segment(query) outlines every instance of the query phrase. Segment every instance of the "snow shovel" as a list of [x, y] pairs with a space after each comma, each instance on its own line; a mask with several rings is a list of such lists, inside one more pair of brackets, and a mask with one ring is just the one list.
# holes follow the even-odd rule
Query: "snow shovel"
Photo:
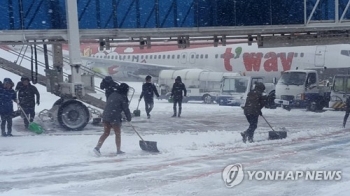
[[159, 152], [158, 148], [157, 147], [157, 142], [153, 141], [147, 141], [143, 140], [143, 139], [140, 135], [132, 125], [130, 122], [129, 124], [132, 128], [137, 134], [140, 138], [141, 140], [139, 141], [139, 145], [142, 150], [150, 152]]
[[287, 137], [287, 132], [285, 131], [275, 131], [273, 128], [263, 115], [261, 115], [265, 121], [270, 127], [272, 130], [273, 131], [269, 131], [269, 135], [268, 139], [271, 140], [283, 139]]
[[38, 124], [34, 122], [30, 122], [29, 118], [28, 117], [22, 108], [18, 105], [18, 109], [19, 107], [20, 109], [29, 123], [28, 129], [33, 132], [37, 134], [39, 134], [43, 133], [43, 131], [44, 129]]
[[141, 100], [139, 100], [137, 107], [137, 109], [133, 111], [133, 113], [135, 116], [136, 117], [140, 117], [141, 110], [140, 112], [139, 108], [138, 110], [139, 106]]

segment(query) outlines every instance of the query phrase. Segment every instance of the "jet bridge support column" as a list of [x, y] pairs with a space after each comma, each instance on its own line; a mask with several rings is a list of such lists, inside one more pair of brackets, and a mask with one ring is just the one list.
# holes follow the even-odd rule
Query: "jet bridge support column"
[[72, 76], [71, 79], [71, 83], [62, 83], [62, 94], [70, 95], [74, 98], [84, 97], [85, 93], [84, 88], [81, 77], [81, 72], [80, 68], [82, 64], [80, 53], [80, 41], [79, 28], [78, 19], [77, 4], [77, 0], [66, 0], [66, 6], [67, 24], [68, 28], [67, 30], [69, 50], [69, 59], [71, 68], [71, 72]]

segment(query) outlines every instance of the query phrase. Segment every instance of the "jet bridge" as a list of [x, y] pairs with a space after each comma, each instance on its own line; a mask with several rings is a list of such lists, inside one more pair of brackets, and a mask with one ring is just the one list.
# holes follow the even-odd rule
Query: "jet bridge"
[[[151, 47], [153, 43], [161, 41], [176, 41], [181, 49], [190, 47], [192, 40], [212, 40], [213, 46], [225, 45], [238, 39], [250, 44], [254, 42], [258, 43], [259, 47], [276, 47], [308, 45], [320, 45], [349, 43], [350, 13], [349, 14], [350, 0], [281, 0], [277, 1], [265, 0], [236, 0], [232, 1], [220, 0], [134, 0], [127, 1], [116, 0], [79, 0], [77, 4], [79, 35], [81, 42], [94, 40], [100, 43], [102, 47], [107, 47], [112, 42], [137, 42], [141, 48]], [[66, 0], [10, 0], [2, 2], [0, 9], [0, 15], [2, 19], [0, 26], [0, 42], [8, 44], [21, 44], [33, 41], [50, 43], [67, 42], [68, 38], [66, 6]]]

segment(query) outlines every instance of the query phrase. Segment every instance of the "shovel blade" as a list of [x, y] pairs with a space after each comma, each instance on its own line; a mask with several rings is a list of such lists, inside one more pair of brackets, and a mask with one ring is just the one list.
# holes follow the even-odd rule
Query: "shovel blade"
[[287, 132], [285, 131], [269, 131], [269, 138], [267, 139], [272, 140], [283, 139], [287, 137]]
[[140, 117], [140, 115], [141, 111], [139, 110], [134, 110], [133, 113], [135, 116], [136, 117]]
[[39, 134], [43, 133], [43, 128], [38, 124], [34, 122], [31, 122], [28, 127], [29, 130], [37, 134]]
[[139, 143], [141, 149], [145, 151], [152, 152], [159, 152], [158, 148], [157, 147], [157, 142], [153, 141], [144, 141], [140, 140]]

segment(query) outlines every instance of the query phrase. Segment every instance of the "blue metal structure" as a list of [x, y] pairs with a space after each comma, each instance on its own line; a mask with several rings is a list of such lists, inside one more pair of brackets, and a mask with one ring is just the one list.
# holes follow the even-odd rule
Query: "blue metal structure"
[[[244, 26], [261, 25], [277, 25], [304, 24], [307, 16], [312, 14], [310, 19], [314, 21], [323, 21], [336, 20], [335, 13], [335, 7], [339, 8], [339, 19], [346, 9], [343, 19], [350, 18], [350, 14], [346, 8], [349, 0], [340, 0], [337, 6], [334, 0], [292, 0], [78, 0], [79, 27], [82, 29], [151, 28], [192, 27]], [[65, 0], [3, 0], [0, 7], [0, 15], [2, 19], [2, 23], [0, 23], [0, 30], [30, 30], [53, 29], [66, 29]]]

